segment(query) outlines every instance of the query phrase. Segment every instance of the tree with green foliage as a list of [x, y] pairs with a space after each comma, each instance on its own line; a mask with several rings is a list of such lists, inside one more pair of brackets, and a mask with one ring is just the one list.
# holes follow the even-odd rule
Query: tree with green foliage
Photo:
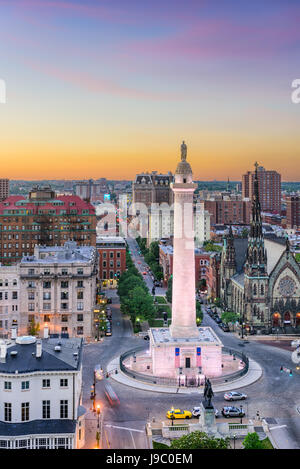
[[239, 315], [233, 312], [223, 312], [221, 316], [221, 318], [222, 322], [226, 324], [230, 323], [234, 323], [239, 320]]
[[172, 303], [172, 275], [171, 275], [168, 281], [166, 295], [167, 301], [170, 303]]
[[259, 440], [259, 437], [257, 433], [255, 432], [253, 433], [248, 433], [248, 434], [243, 441], [244, 450], [245, 449], [263, 449], [263, 444], [261, 440]]
[[153, 297], [148, 293], [141, 287], [137, 285], [133, 290], [129, 291], [128, 296], [124, 298], [121, 304], [121, 311], [124, 313], [129, 315], [132, 323], [134, 328], [138, 317], [143, 319], [153, 319], [155, 315], [155, 310], [153, 302]]
[[[196, 304], [196, 313], [197, 321], [197, 325], [200, 325], [202, 323], [203, 319], [203, 314], [201, 304], [197, 299]], [[199, 322], [198, 320], [199, 318]]]
[[296, 262], [300, 263], [300, 253], [295, 253], [295, 256]]
[[32, 336], [36, 336], [38, 333], [40, 329], [40, 324], [37, 322], [36, 322], [34, 318], [30, 322], [28, 326], [28, 334]]
[[243, 229], [241, 233], [241, 237], [243, 238], [247, 238], [249, 234], [249, 230], [247, 228], [243, 228]]
[[222, 439], [224, 438], [216, 438], [212, 436], [208, 436], [205, 432], [197, 431], [190, 433], [172, 441], [170, 448], [173, 449], [189, 449], [187, 450], [194, 449], [230, 449], [230, 439], [228, 438]]
[[206, 241], [203, 243], [203, 247], [206, 252], [218, 252], [222, 250], [222, 247], [216, 244], [211, 241]]
[[122, 274], [119, 280], [118, 289], [118, 294], [120, 298], [121, 299], [128, 296], [128, 293], [136, 287], [141, 287], [144, 291], [145, 294], [148, 290], [142, 278], [139, 276], [130, 273], [127, 275]]

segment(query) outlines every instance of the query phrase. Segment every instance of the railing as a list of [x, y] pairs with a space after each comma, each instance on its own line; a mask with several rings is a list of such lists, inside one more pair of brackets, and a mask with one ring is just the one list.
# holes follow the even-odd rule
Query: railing
[[[146, 350], [145, 346], [140, 346], [123, 353], [120, 357], [120, 361], [119, 365], [122, 372], [134, 379], [148, 383], [178, 387], [184, 386], [180, 381], [180, 376], [177, 378], [169, 378], [159, 377], [138, 372], [132, 370], [128, 368], [124, 365], [124, 360], [132, 356], [134, 357], [138, 354]], [[248, 372], [249, 366], [249, 359], [242, 353], [238, 351], [224, 347], [223, 346], [222, 351], [224, 354], [231, 355], [234, 357], [238, 357], [244, 364], [243, 369], [237, 371], [229, 375], [225, 375], [220, 377], [212, 378], [210, 380], [212, 384], [223, 384], [227, 382], [230, 382], [244, 375]], [[186, 379], [186, 386], [190, 386], [203, 387], [204, 383], [199, 380], [192, 380]]]

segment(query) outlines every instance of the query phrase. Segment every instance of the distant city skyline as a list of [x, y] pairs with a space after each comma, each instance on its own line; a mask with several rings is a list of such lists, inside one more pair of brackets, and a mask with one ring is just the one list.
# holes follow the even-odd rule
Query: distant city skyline
[[139, 0], [87, 1], [71, 0], [1, 0], [0, 33], [0, 78], [6, 84], [6, 104], [0, 104], [1, 152], [1, 176], [13, 179], [65, 179], [94, 178], [98, 174], [109, 179], [132, 179], [136, 173], [155, 168], [162, 172], [174, 171], [181, 141], [185, 139], [195, 180], [239, 179], [257, 161], [268, 169], [276, 169], [285, 181], [300, 180], [299, 152], [300, 147], [299, 116], [300, 107], [291, 102], [292, 82], [299, 77], [300, 43], [299, 17], [300, 6], [297, 0], [283, 0], [242, 2], [236, 0], [207, 2], [176, 0], [143, 2]]

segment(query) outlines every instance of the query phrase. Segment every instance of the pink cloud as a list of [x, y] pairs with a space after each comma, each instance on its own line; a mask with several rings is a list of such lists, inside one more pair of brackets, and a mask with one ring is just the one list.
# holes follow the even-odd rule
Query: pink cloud
[[163, 93], [140, 90], [130, 88], [120, 85], [114, 81], [95, 77], [85, 72], [72, 70], [60, 67], [42, 64], [35, 61], [25, 60], [25, 64], [32, 69], [59, 80], [84, 89], [86, 91], [93, 93], [106, 93], [126, 97], [139, 99], [162, 100], [180, 100], [186, 98], [186, 96], [182, 96], [177, 93]]

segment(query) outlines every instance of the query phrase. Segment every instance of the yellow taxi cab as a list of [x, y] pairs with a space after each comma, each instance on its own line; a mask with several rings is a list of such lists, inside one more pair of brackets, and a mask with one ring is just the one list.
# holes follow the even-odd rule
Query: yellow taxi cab
[[166, 413], [166, 417], [170, 419], [188, 419], [192, 418], [192, 414], [190, 411], [177, 409], [172, 409]]

